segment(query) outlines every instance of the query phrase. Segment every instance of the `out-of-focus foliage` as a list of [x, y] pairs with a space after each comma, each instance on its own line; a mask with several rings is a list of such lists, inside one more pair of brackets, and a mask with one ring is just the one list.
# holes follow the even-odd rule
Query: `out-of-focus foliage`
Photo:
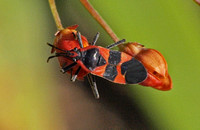
[[169, 71], [173, 81], [173, 89], [168, 92], [157, 91], [150, 88], [142, 87], [133, 88], [134, 94], [137, 94], [138, 100], [141, 100], [142, 104], [140, 104], [146, 112], [149, 117], [149, 120], [153, 120], [160, 128], [173, 129], [196, 129], [200, 128], [199, 124], [200, 122], [200, 114], [199, 110], [200, 104], [198, 100], [200, 97], [199, 93], [200, 91], [199, 83], [200, 63], [199, 61], [200, 57], [199, 47], [200, 49], [200, 7], [192, 1], [182, 0], [165, 1], [153, 0], [144, 1], [132, 0], [134, 1], [121, 2], [115, 2], [111, 9], [110, 4], [113, 2], [104, 2], [104, 7], [100, 6], [101, 2], [93, 2], [95, 6], [115, 31], [121, 38], [125, 38], [129, 41], [135, 41], [139, 42], [147, 47], [159, 50], [165, 57], [168, 63]]
[[[168, 63], [169, 71], [173, 81], [173, 89], [168, 92], [164, 92], [145, 87], [135, 86], [131, 89], [137, 97], [137, 99], [148, 118], [156, 124], [157, 128], [174, 129], [198, 129], [200, 121], [199, 103], [200, 95], [199, 79], [200, 67], [200, 55], [199, 51], [200, 45], [200, 7], [191, 0], [178, 0], [168, 1], [150, 0], [146, 1], [134, 0], [98, 0], [92, 1], [91, 2], [120, 38], [124, 38], [128, 41], [134, 41], [142, 43], [147, 47], [159, 50], [165, 57]], [[50, 49], [45, 42], [53, 42], [53, 35], [56, 31], [56, 27], [52, 18], [50, 10], [47, 1], [41, 1], [37, 0], [31, 1], [19, 0], [21, 1], [9, 0], [11, 1], [1, 0], [0, 5], [0, 66], [0, 129], [42, 129], [67, 129], [70, 121], [64, 120], [64, 116], [81, 115], [79, 111], [69, 114], [60, 108], [64, 102], [72, 102], [71, 106], [74, 110], [80, 106], [75, 106], [74, 102], [84, 103], [88, 101], [79, 99], [67, 100], [77, 93], [67, 94], [68, 98], [64, 98], [60, 99], [59, 95], [65, 95], [67, 90], [58, 85], [59, 80], [63, 77], [59, 72], [53, 72], [53, 68], [59, 70], [57, 61], [50, 62], [52, 63], [47, 65], [46, 60], [50, 53]], [[79, 24], [82, 33], [91, 39], [98, 30], [102, 33], [98, 44], [103, 46], [102, 41], [107, 41], [106, 44], [112, 43], [111, 39], [106, 34], [81, 5], [78, 1], [70, 0], [66, 0], [63, 5], [59, 5], [64, 25]], [[78, 92], [80, 88], [73, 88]], [[71, 83], [65, 86], [70, 87]], [[87, 108], [82, 109], [87, 112]], [[65, 77], [67, 81], [69, 77]], [[65, 90], [62, 94], [61, 90]]]
[[51, 35], [50, 30], [54, 24], [51, 18], [51, 14], [47, 2], [37, 0], [35, 1], [18, 1], [10, 0], [12, 1], [1, 0], [0, 5], [0, 44], [1, 42], [0, 49], [1, 53], [0, 58], [0, 104], [0, 129], [4, 130], [11, 129], [45, 129], [56, 128], [57, 123], [63, 121], [57, 117], [60, 117], [54, 113], [55, 107], [54, 105], [55, 99], [52, 98], [52, 94], [54, 89], [51, 84], [52, 84], [50, 76], [51, 74], [51, 70], [47, 68], [46, 62], [47, 52], [50, 48], [47, 48], [45, 43], [50, 40]]

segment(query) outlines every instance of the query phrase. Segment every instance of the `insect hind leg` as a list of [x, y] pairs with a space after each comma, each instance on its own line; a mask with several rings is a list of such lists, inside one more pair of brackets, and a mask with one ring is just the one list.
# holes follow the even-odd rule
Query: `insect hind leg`
[[97, 88], [95, 76], [93, 76], [93, 75], [89, 73], [87, 76], [88, 80], [94, 95], [96, 99], [99, 99], [99, 93]]

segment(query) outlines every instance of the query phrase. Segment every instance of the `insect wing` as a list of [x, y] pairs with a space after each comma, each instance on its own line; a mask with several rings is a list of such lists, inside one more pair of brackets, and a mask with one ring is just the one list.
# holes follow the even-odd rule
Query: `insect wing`
[[101, 57], [105, 59], [106, 63], [106, 64], [103, 65], [98, 67], [91, 72], [93, 74], [104, 78], [110, 81], [121, 84], [134, 84], [139, 83], [146, 79], [147, 75], [147, 72], [142, 63], [137, 60], [131, 56], [125, 53], [117, 51], [115, 51], [100, 47], [98, 47], [100, 51]]
[[132, 59], [128, 61], [121, 64], [121, 73], [124, 77], [127, 84], [134, 84], [139, 83], [145, 80], [147, 76], [147, 72], [145, 68], [144, 67], [141, 62], [140, 62], [134, 58], [132, 58]]

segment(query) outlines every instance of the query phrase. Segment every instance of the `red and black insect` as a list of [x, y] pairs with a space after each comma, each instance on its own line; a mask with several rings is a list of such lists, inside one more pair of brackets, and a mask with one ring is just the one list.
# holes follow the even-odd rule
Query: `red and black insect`
[[106, 48], [101, 47], [99, 46], [95, 46], [95, 44], [99, 36], [99, 34], [96, 35], [93, 42], [88, 46], [84, 47], [82, 41], [80, 32], [76, 32], [78, 33], [74, 36], [78, 39], [79, 46], [74, 48], [70, 50], [65, 50], [56, 46], [49, 44], [48, 45], [52, 47], [54, 49], [58, 50], [54, 56], [49, 56], [48, 60], [54, 57], [61, 57], [65, 58], [70, 61], [72, 62], [66, 66], [62, 66], [62, 67], [61, 71], [64, 73], [71, 70], [77, 66], [79, 66], [78, 67], [72, 77], [72, 81], [75, 81], [81, 70], [83, 70], [86, 76], [86, 73], [91, 86], [93, 90], [93, 92], [96, 98], [100, 98], [98, 92], [94, 75], [99, 76], [115, 83], [124, 84], [136, 84], [141, 82], [145, 80], [147, 76], [147, 72], [145, 68], [142, 63], [126, 53], [113, 50], [109, 49], [124, 42], [126, 41], [124, 39], [111, 45]]

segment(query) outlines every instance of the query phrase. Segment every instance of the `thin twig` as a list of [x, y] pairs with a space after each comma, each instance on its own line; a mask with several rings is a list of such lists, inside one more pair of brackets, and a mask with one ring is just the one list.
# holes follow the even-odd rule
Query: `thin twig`
[[89, 12], [99, 23], [105, 30], [110, 36], [113, 40], [115, 42], [119, 41], [119, 38], [117, 36], [105, 21], [93, 7], [88, 1], [89, 0], [80, 0], [80, 1]]
[[199, 5], [200, 5], [200, 0], [193, 0]]
[[55, 0], [48, 0], [49, 2], [49, 3], [51, 10], [52, 13], [56, 24], [58, 30], [63, 30], [64, 28], [63, 27], [58, 13], [57, 10], [55, 3]]

